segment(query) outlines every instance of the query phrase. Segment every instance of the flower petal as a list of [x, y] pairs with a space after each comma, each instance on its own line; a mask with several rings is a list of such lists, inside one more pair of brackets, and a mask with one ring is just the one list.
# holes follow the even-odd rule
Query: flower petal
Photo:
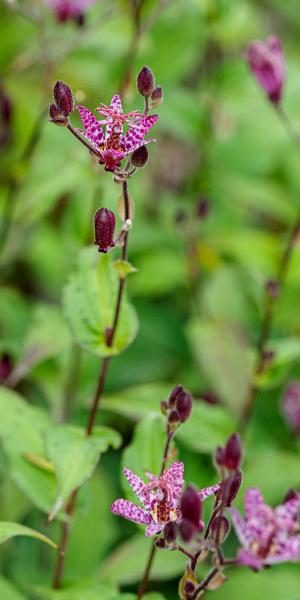
[[145, 495], [145, 491], [146, 485], [140, 477], [139, 477], [135, 474], [129, 469], [125, 467], [123, 470], [123, 472], [130, 486], [136, 495], [137, 497], [146, 509], [149, 510], [150, 508], [150, 503], [146, 501]]
[[293, 521], [296, 521], [298, 518], [300, 507], [300, 494], [298, 494], [297, 497], [291, 499], [281, 505], [277, 506], [274, 510], [275, 515], [281, 519], [285, 519]]
[[262, 494], [258, 488], [249, 488], [246, 492], [244, 498], [244, 504], [245, 514], [246, 520], [250, 519], [256, 515], [264, 504], [264, 500]]
[[264, 563], [269, 565], [284, 562], [297, 561], [300, 556], [300, 535], [295, 535], [297, 536], [292, 536], [287, 539], [282, 541], [278, 543], [278, 547], [276, 551], [273, 555], [269, 555]]
[[171, 488], [171, 493], [176, 505], [181, 495], [182, 491], [183, 484], [184, 466], [184, 462], [175, 462], [164, 472], [161, 479], [167, 483]]
[[156, 534], [161, 532], [164, 526], [165, 525], [154, 523], [152, 523], [147, 526], [145, 534], [148, 537], [150, 537]]
[[87, 138], [95, 144], [98, 145], [103, 141], [104, 136], [103, 131], [99, 122], [90, 110], [83, 106], [78, 106], [77, 109], [79, 111], [82, 122], [85, 130], [85, 134]]
[[248, 566], [254, 570], [254, 571], [258, 571], [262, 569], [263, 568], [263, 564], [261, 560], [254, 554], [247, 550], [241, 549], [240, 548], [237, 555], [238, 563], [242, 565]]
[[248, 547], [249, 543], [251, 543], [251, 536], [249, 536], [249, 532], [247, 530], [247, 526], [245, 521], [241, 514], [234, 508], [232, 506], [229, 510], [231, 515], [233, 524], [238, 538], [243, 546]]
[[114, 95], [112, 98], [111, 103], [111, 107], [115, 112], [119, 114], [123, 114], [123, 110], [121, 98], [119, 95]]
[[126, 519], [130, 520], [136, 523], [143, 524], [151, 524], [151, 518], [149, 514], [144, 510], [139, 507], [133, 503], [124, 499], [118, 499], [112, 504], [111, 508], [111, 512]]
[[128, 153], [133, 151], [139, 147], [139, 146], [144, 144], [143, 138], [154, 125], [158, 119], [158, 115], [149, 115], [142, 119], [127, 131], [123, 138], [122, 142], [125, 152]]
[[206, 487], [199, 491], [199, 496], [201, 501], [203, 501], [208, 497], [220, 490], [220, 484], [215, 484], [212, 486]]

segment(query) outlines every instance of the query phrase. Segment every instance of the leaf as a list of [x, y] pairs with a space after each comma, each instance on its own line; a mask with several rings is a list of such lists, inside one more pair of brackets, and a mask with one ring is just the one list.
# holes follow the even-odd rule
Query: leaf
[[0, 544], [1, 544], [16, 536], [21, 536], [32, 537], [37, 539], [46, 543], [54, 548], [57, 548], [56, 544], [51, 540], [47, 537], [39, 532], [20, 524], [12, 522], [4, 522], [3, 520], [0, 524]]
[[48, 415], [42, 409], [29, 405], [19, 394], [4, 387], [0, 387], [0, 438], [4, 452], [9, 464], [9, 473], [11, 478], [23, 493], [39, 508], [48, 513], [55, 498], [55, 479], [54, 475], [38, 468], [26, 460], [25, 456], [29, 453], [38, 456], [43, 456], [44, 446], [44, 435], [51, 424]]
[[300, 342], [299, 338], [293, 337], [285, 337], [285, 339], [269, 341], [268, 348], [274, 351], [274, 356], [272, 359], [270, 364], [262, 374], [257, 375], [255, 382], [256, 386], [263, 389], [272, 388], [276, 387], [285, 381], [293, 363], [299, 360], [300, 354]]
[[159, 412], [160, 401], [166, 398], [170, 392], [171, 387], [169, 383], [149, 383], [151, 384], [138, 385], [130, 387], [108, 395], [105, 395], [102, 400], [102, 406], [110, 411], [130, 418], [134, 420], [138, 420], [146, 416], [151, 412]]
[[87, 438], [85, 430], [79, 427], [68, 425], [60, 425], [48, 430], [46, 437], [46, 453], [48, 457], [54, 465], [57, 479], [57, 490], [56, 499], [49, 515], [49, 521], [53, 519], [74, 490], [82, 485], [86, 480], [90, 478], [97, 465], [101, 453], [105, 452], [110, 446], [117, 448], [121, 442], [120, 434], [112, 429], [105, 427], [96, 427], [92, 435]]
[[134, 339], [138, 330], [138, 322], [135, 309], [128, 303], [125, 292], [122, 301], [120, 317], [112, 348], [107, 346], [105, 338], [106, 329], [112, 326], [119, 285], [119, 278], [112, 264], [110, 255], [98, 255], [94, 247], [82, 249], [75, 270], [64, 290], [63, 303], [66, 317], [77, 341], [83, 348], [101, 357], [120, 354]]
[[4, 600], [27, 600], [24, 595], [15, 588], [10, 581], [1, 576], [0, 577], [0, 597]]
[[186, 285], [187, 277], [187, 269], [186, 262], [182, 254], [175, 248], [171, 249], [165, 248], [155, 249], [148, 253], [136, 259], [136, 264], [138, 272], [132, 282], [131, 286], [135, 294], [139, 296], [154, 297], [158, 297], [163, 296], [172, 292], [178, 288]]
[[83, 581], [64, 587], [64, 589], [60, 590], [49, 589], [40, 587], [34, 587], [32, 591], [36, 600], [110, 600], [114, 600], [117, 594], [115, 586], [110, 583], [105, 583], [89, 580]]
[[[124, 585], [134, 583], [141, 580], [149, 554], [152, 541], [140, 534], [137, 534], [124, 543], [119, 545], [104, 562], [100, 569], [100, 575], [117, 584]], [[180, 553], [167, 551], [157, 551], [155, 557], [150, 576], [150, 580], [167, 580], [176, 577], [184, 571], [186, 560]]]
[[237, 600], [240, 596], [241, 589], [243, 600], [265, 600], [269, 598], [273, 600], [299, 600], [299, 593], [300, 581], [299, 566], [276, 565], [271, 574], [268, 570], [253, 574], [251, 570], [247, 568], [241, 569], [230, 569], [227, 573], [229, 576], [225, 586], [218, 590], [218, 599], [223, 600]]
[[136, 272], [137, 270], [130, 262], [119, 259], [113, 262], [113, 266], [117, 272], [120, 279], [126, 279], [127, 275]]

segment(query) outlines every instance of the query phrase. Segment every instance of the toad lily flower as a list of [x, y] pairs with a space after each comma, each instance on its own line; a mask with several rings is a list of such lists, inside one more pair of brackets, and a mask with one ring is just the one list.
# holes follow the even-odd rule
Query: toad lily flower
[[237, 510], [232, 507], [230, 510], [234, 526], [239, 539], [243, 546], [239, 551], [237, 557], [239, 563], [246, 565], [256, 571], [273, 564], [289, 561], [296, 561], [300, 556], [300, 539], [298, 518], [300, 506], [300, 494], [296, 494], [289, 500], [273, 509], [265, 503], [260, 491], [254, 487], [246, 491], [244, 503], [245, 513], [244, 519]]
[[[110, 108], [103, 104], [97, 110], [107, 118], [99, 122], [90, 110], [83, 106], [77, 106], [83, 124], [84, 130], [80, 129], [76, 130], [79, 134], [86, 138], [95, 150], [99, 153], [100, 163], [105, 165], [105, 170], [113, 172], [121, 166], [121, 162], [125, 157], [144, 145], [156, 140], [143, 138], [154, 125], [158, 119], [158, 115], [149, 115], [145, 116], [136, 111], [125, 114], [124, 115], [120, 96], [116, 95], [112, 98]], [[127, 133], [123, 134], [123, 127], [126, 123], [128, 127]], [[105, 132], [102, 130], [105, 125]]]
[[[146, 483], [128, 469], [124, 468], [124, 474], [129, 484], [144, 508], [144, 509], [125, 499], [119, 499], [114, 502], [111, 507], [111, 512], [139, 524], [143, 524], [147, 525], [146, 531], [145, 535], [149, 537], [162, 531], [166, 524], [181, 520], [180, 501], [182, 492], [184, 467], [183, 462], [175, 462], [163, 473], [161, 477], [157, 477], [150, 473], [146, 473], [150, 483]], [[201, 500], [218, 491], [220, 485], [215, 485], [204, 489], [199, 492], [199, 496]]]

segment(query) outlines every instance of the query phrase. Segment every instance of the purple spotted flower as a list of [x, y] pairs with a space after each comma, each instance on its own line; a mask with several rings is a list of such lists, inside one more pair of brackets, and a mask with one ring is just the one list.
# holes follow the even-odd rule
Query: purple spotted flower
[[246, 491], [244, 502], [245, 518], [234, 508], [230, 508], [233, 523], [240, 541], [243, 546], [238, 552], [237, 558], [239, 563], [246, 565], [256, 571], [273, 564], [289, 561], [295, 561], [300, 558], [300, 539], [298, 518], [300, 506], [300, 493], [295, 494], [283, 504], [273, 509], [265, 503], [261, 493], [257, 488], [251, 488]]
[[[91, 145], [99, 154], [100, 160], [100, 164], [104, 164], [105, 170], [113, 172], [121, 166], [121, 162], [126, 156], [155, 139], [145, 139], [145, 136], [154, 125], [158, 119], [158, 115], [149, 115], [145, 116], [136, 111], [125, 114], [124, 115], [120, 96], [116, 95], [112, 98], [111, 104], [109, 107], [103, 104], [96, 110], [106, 118], [102, 121], [98, 121], [91, 111], [83, 106], [77, 106], [84, 128], [75, 130], [88, 140]], [[122, 133], [125, 123], [128, 128], [126, 133]]]
[[96, 0], [46, 0], [47, 5], [53, 10], [59, 23], [62, 23], [71, 20], [80, 18], [92, 4], [94, 4]]
[[281, 99], [283, 86], [285, 79], [285, 65], [281, 42], [276, 36], [269, 36], [265, 42], [258, 41], [254, 41], [247, 47], [246, 57], [253, 73], [256, 79], [266, 93], [271, 102], [278, 104]]
[[[111, 512], [134, 522], [147, 525], [145, 536], [150, 536], [160, 533], [167, 523], [181, 520], [180, 501], [182, 492], [183, 482], [184, 466], [182, 462], [175, 462], [163, 473], [161, 477], [157, 477], [150, 473], [146, 473], [150, 483], [146, 483], [131, 471], [124, 467], [124, 474], [127, 480], [143, 507], [141, 508], [135, 504], [125, 499], [119, 499], [114, 502], [111, 507]], [[202, 500], [219, 490], [219, 485], [215, 485], [204, 489], [199, 492], [200, 501]]]

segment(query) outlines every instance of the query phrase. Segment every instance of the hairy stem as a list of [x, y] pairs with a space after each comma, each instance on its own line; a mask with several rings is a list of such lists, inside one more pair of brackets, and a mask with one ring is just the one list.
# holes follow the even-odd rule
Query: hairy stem
[[[256, 346], [257, 354], [257, 359], [253, 379], [263, 371], [265, 366], [265, 352], [272, 328], [274, 314], [286, 277], [294, 247], [296, 239], [300, 231], [300, 209], [295, 222], [289, 233], [285, 247], [278, 266], [275, 280], [278, 287], [278, 293], [273, 296], [269, 293], [266, 294], [265, 307], [259, 335]], [[253, 380], [250, 386], [248, 394], [240, 416], [239, 426], [242, 431], [244, 430], [251, 417], [253, 411], [257, 389]], [[296, 149], [300, 154], [300, 137], [293, 127], [288, 116], [283, 110], [281, 106], [276, 106], [276, 112], [284, 127], [288, 136]]]
[[[86, 435], [89, 436], [93, 433], [93, 429], [95, 424], [100, 402], [104, 389], [110, 361], [112, 357], [106, 356], [101, 365], [97, 385], [90, 412], [86, 428]], [[70, 518], [62, 525], [61, 537], [59, 547], [59, 552], [54, 574], [53, 587], [58, 590], [61, 586], [61, 582], [63, 574], [65, 556], [70, 534]], [[119, 320], [123, 294], [125, 287], [125, 280], [120, 278], [119, 282], [119, 286], [114, 314], [113, 323], [107, 338], [107, 346], [112, 347]], [[127, 181], [123, 181], [123, 193], [125, 220], [129, 219], [129, 213], [130, 213]], [[72, 516], [75, 508], [77, 496], [79, 489], [78, 487], [72, 494], [67, 505], [66, 510], [68, 517]], [[128, 245], [128, 233], [126, 231], [121, 256], [123, 261], [127, 259]]]

